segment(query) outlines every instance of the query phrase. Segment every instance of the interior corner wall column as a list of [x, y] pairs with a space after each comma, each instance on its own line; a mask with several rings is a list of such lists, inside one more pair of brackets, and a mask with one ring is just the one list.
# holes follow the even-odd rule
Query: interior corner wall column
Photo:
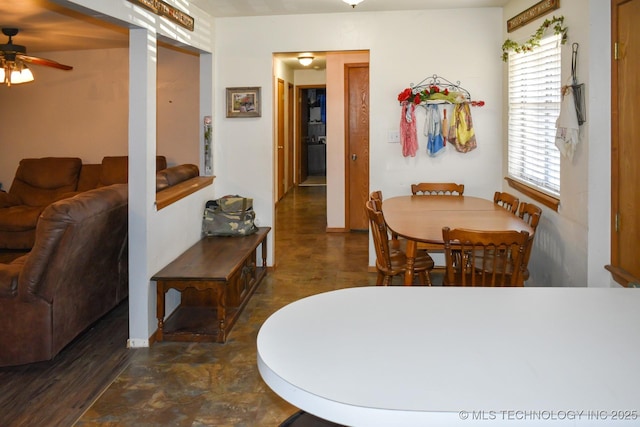
[[156, 107], [157, 41], [155, 33], [146, 29], [130, 29], [129, 38], [129, 142], [128, 148], [129, 160], [128, 173], [129, 195], [129, 347], [147, 347], [152, 330], [149, 319], [156, 317], [150, 314], [150, 307], [155, 307], [155, 287], [151, 286], [150, 278], [155, 272], [149, 271], [150, 236], [149, 235], [150, 225], [155, 214]]
[[[602, 267], [611, 261], [611, 227], [602, 227], [602, 223], [611, 224], [611, 203], [603, 203], [611, 199], [611, 102], [611, 64], [599, 58], [611, 57], [611, 2], [601, 2], [597, 0], [589, 0], [589, 39], [581, 41], [579, 49], [586, 49], [588, 59], [586, 69], [578, 69], [578, 75], [587, 78], [585, 82], [589, 92], [587, 111], [589, 115], [585, 124], [586, 129], [581, 129], [581, 138], [586, 138], [591, 141], [604, 141], [597, 144], [586, 144], [588, 156], [588, 197], [587, 206], [588, 212], [587, 239], [587, 279], [589, 287], [618, 286], [612, 280], [609, 272]], [[580, 3], [579, 7], [582, 12], [584, 6]]]

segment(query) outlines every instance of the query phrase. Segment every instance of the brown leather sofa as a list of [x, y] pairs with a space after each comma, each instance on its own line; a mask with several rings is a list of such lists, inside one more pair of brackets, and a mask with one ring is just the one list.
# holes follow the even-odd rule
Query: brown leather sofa
[[32, 247], [35, 239], [35, 227], [39, 216], [45, 207], [57, 200], [71, 196], [77, 189], [78, 178], [82, 165], [81, 158], [42, 158], [40, 159], [24, 159], [20, 162], [10, 189], [8, 193], [0, 192], [0, 248], [21, 249], [28, 249]]
[[[83, 164], [80, 158], [64, 158], [52, 157], [21, 160], [12, 184], [8, 193], [0, 192], [0, 249], [21, 250], [28, 250], [34, 245], [36, 225], [39, 216], [45, 207], [57, 200], [72, 196], [78, 193], [117, 183], [128, 183], [128, 156], [115, 156], [113, 157], [104, 157], [101, 164]], [[156, 171], [167, 169], [166, 157], [156, 156]]]
[[[114, 307], [128, 295], [128, 213], [128, 187], [123, 183], [105, 185], [109, 180], [126, 182], [126, 175], [114, 173], [127, 165], [121, 158], [104, 158], [103, 169], [90, 167], [92, 175], [80, 179], [78, 189], [98, 187], [79, 192], [65, 192], [68, 188], [58, 190], [56, 195], [63, 198], [43, 207], [34, 232], [35, 243], [29, 253], [7, 264], [0, 263], [0, 346], [0, 366], [18, 365], [51, 359], [75, 337]], [[185, 164], [161, 169], [157, 174], [156, 191], [160, 192], [176, 184], [200, 176], [197, 165]], [[167, 165], [160, 160], [159, 166]]]
[[79, 334], [128, 296], [128, 229], [127, 225], [128, 193], [127, 184], [115, 184], [87, 191], [52, 203], [43, 210], [35, 232], [35, 244], [30, 252], [8, 264], [0, 264], [0, 366], [18, 365], [51, 359]]

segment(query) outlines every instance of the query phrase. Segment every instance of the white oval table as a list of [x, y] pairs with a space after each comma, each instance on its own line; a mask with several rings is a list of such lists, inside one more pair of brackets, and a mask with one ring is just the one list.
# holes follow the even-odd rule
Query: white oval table
[[260, 329], [257, 340], [258, 368], [267, 385], [284, 399], [299, 408], [326, 420], [350, 426], [469, 426], [478, 425], [541, 426], [640, 425], [640, 369], [636, 360], [640, 352], [640, 292], [633, 289], [553, 288], [366, 287], [339, 290], [308, 297], [284, 307], [269, 317]]

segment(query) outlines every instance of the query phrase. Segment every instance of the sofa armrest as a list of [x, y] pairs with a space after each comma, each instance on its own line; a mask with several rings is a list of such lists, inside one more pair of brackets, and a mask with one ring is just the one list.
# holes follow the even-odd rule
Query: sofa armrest
[[17, 197], [9, 193], [4, 192], [0, 192], [0, 208], [4, 208], [12, 206], [20, 205], [21, 204], [21, 200]]
[[170, 187], [195, 177], [199, 177], [199, 167], [193, 164], [183, 164], [173, 167], [167, 168], [157, 172], [156, 183], [157, 190], [158, 192], [159, 182], [163, 176], [169, 188]]

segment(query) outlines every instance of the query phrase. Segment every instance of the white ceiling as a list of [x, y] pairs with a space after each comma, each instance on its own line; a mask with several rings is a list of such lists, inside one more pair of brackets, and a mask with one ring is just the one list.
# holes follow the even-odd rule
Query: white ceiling
[[[20, 32], [13, 40], [14, 44], [25, 45], [28, 53], [91, 49], [119, 48], [128, 46], [128, 29], [83, 14], [60, 5], [66, 2], [62, 0], [0, 0], [0, 28], [9, 27], [19, 28]], [[447, 8], [503, 7], [510, 0], [365, 0], [354, 8], [339, 0], [189, 0], [190, 3], [216, 17], [231, 17], [300, 14], [331, 13], [355, 13], [403, 10], [417, 10]], [[312, 66], [323, 68], [323, 56], [321, 52], [313, 52], [317, 59]], [[289, 65], [296, 67], [296, 54], [282, 56]], [[7, 38], [0, 33], [0, 43], [6, 43]]]
[[[18, 35], [13, 38], [13, 43], [26, 46], [28, 53], [85, 49], [96, 49], [128, 46], [128, 32], [126, 28], [122, 28], [79, 13], [46, 0], [0, 0], [0, 28], [12, 27], [20, 29]], [[0, 43], [6, 43], [8, 39], [0, 32]]]
[[365, 0], [354, 8], [348, 5], [341, 0], [191, 0], [191, 2], [204, 10], [217, 17], [257, 16], [270, 15], [305, 14], [324, 13], [390, 11], [399, 10], [413, 10], [482, 7], [502, 7], [510, 0]]

